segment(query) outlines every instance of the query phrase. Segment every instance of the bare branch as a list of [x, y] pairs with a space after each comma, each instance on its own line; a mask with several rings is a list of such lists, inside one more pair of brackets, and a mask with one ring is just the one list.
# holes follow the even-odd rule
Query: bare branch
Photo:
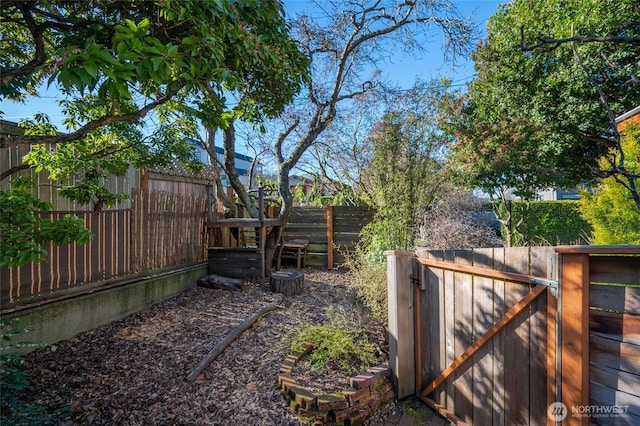
[[284, 163], [284, 157], [282, 151], [282, 144], [293, 131], [300, 123], [300, 117], [296, 117], [293, 123], [283, 132], [279, 135], [275, 149], [276, 151], [276, 155], [278, 163]]

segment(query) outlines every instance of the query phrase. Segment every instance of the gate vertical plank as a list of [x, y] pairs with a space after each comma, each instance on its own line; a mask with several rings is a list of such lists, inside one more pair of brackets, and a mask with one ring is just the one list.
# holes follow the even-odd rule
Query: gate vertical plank
[[392, 251], [385, 253], [387, 260], [388, 301], [389, 323], [389, 355], [392, 372], [392, 379], [399, 399], [406, 397], [415, 393], [415, 343], [413, 323], [414, 319], [413, 296], [412, 284], [410, 278], [412, 270], [411, 266], [413, 253]]
[[[536, 299], [532, 305], [532, 314], [530, 318], [530, 335], [529, 339], [530, 357], [530, 425], [545, 425], [547, 417], [546, 412], [548, 406], [547, 399], [547, 367], [546, 350], [548, 341], [547, 332], [547, 303], [550, 296], [548, 290], [545, 295]], [[548, 257], [554, 253], [554, 249], [550, 247], [531, 248], [529, 274], [533, 276], [550, 279], [554, 279], [553, 272], [549, 268]]]
[[546, 347], [547, 343], [546, 312], [546, 308], [548, 292], [545, 292], [545, 295], [538, 298], [533, 302], [531, 306], [529, 345], [530, 356], [529, 369], [529, 425], [546, 425], [547, 394], [546, 365]]
[[[429, 312], [430, 331], [432, 339], [429, 349], [430, 353], [431, 365], [429, 372], [429, 379], [433, 381], [446, 367], [446, 342], [445, 325], [444, 270], [437, 268], [429, 268], [430, 272], [429, 279], [429, 289], [430, 293]], [[435, 390], [432, 396], [441, 406], [446, 406], [445, 392], [442, 386]], [[443, 260], [442, 251], [437, 252], [433, 251], [429, 254], [431, 259], [439, 260]]]
[[[589, 255], [582, 253], [561, 253], [561, 286], [560, 290], [562, 351], [561, 356], [561, 385], [562, 401], [570, 411], [574, 407], [589, 405], [589, 262]], [[568, 416], [566, 422], [570, 425], [588, 425], [588, 418]]]
[[[473, 275], [454, 271], [455, 327], [454, 355], [457, 359], [463, 352], [474, 343], [473, 326]], [[473, 424], [473, 391], [474, 387], [473, 378], [473, 363], [469, 361], [459, 371], [454, 380], [455, 396], [455, 414], [467, 423]], [[472, 250], [456, 250], [455, 255], [455, 263], [472, 266]]]
[[[548, 288], [547, 291], [546, 316], [547, 323], [546, 326], [547, 339], [546, 348], [547, 389], [546, 405], [548, 406], [558, 400], [557, 385], [558, 364], [557, 351], [558, 340], [557, 337], [557, 303], [558, 305], [557, 293], [553, 294], [552, 289]], [[551, 426], [555, 424], [550, 417], [547, 417], [547, 425]]]
[[[493, 418], [493, 394], [494, 390], [493, 381], [493, 344], [489, 343], [480, 349], [473, 357], [474, 368], [473, 375], [474, 394], [473, 405], [473, 423], [480, 425], [491, 425]], [[474, 332], [474, 340], [485, 333], [499, 318], [495, 316], [493, 282], [492, 278], [476, 276], [474, 282], [473, 316]], [[474, 249], [473, 260], [473, 265], [490, 268], [494, 268], [493, 259], [494, 249], [490, 248]]]
[[[455, 359], [455, 303], [454, 272], [446, 270], [444, 272], [444, 293], [445, 333], [445, 357], [444, 368], [452, 364]], [[455, 389], [452, 377], [446, 380], [445, 389], [445, 407], [448, 411], [456, 413], [455, 400]], [[454, 250], [445, 250], [443, 253], [443, 260], [449, 262], [453, 262], [454, 258]]]
[[420, 390], [422, 385], [429, 380], [429, 373], [432, 362], [430, 348], [433, 337], [431, 330], [430, 315], [429, 311], [430, 307], [430, 272], [428, 267], [417, 262], [416, 263], [419, 271], [421, 283], [419, 294], [420, 311], [421, 313], [419, 320], [421, 324], [421, 332], [423, 337], [420, 339], [421, 345], [419, 349], [419, 353], [421, 357], [421, 371], [417, 373], [420, 379], [416, 384], [416, 390]]
[[[529, 378], [529, 317], [530, 308], [519, 314], [517, 319], [506, 326], [505, 362], [506, 380], [506, 410], [505, 417], [507, 424], [527, 424], [529, 420], [529, 391], [530, 387]], [[529, 270], [529, 249], [526, 247], [512, 248], [505, 255], [506, 271], [526, 274]], [[512, 306], [530, 290], [530, 286], [517, 283], [506, 282], [505, 287], [505, 297], [507, 309]]]
[[[506, 333], [504, 328], [494, 337], [493, 356], [493, 373], [492, 377], [493, 387], [493, 425], [498, 426], [502, 426], [506, 424], [506, 420], [505, 413], [506, 409], [505, 404], [505, 359], [504, 355], [505, 351]], [[493, 279], [494, 299], [494, 317], [499, 318], [503, 316], [507, 310], [505, 307], [505, 283], [503, 280]], [[494, 250], [494, 268], [500, 270], [505, 270], [505, 248], [500, 249], [498, 248]]]

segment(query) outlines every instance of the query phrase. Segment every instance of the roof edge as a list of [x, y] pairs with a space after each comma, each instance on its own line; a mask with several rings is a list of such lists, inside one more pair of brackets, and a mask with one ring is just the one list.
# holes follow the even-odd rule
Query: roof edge
[[640, 105], [631, 110], [615, 118], [615, 120], [616, 124], [617, 124], [635, 115], [640, 113]]

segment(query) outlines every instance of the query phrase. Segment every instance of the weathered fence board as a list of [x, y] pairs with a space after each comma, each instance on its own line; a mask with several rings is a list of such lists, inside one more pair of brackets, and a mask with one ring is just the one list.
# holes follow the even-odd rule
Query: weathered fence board
[[206, 259], [206, 247], [207, 237], [205, 231], [205, 225], [207, 221], [207, 207], [208, 199], [207, 195], [170, 193], [162, 191], [134, 191], [133, 198], [134, 210], [137, 214], [133, 226], [134, 241], [133, 248], [133, 271], [150, 270], [189, 263]]
[[3, 310], [19, 302], [24, 303], [65, 290], [81, 290], [91, 284], [120, 277], [124, 277], [135, 272], [194, 263], [206, 259], [206, 235], [204, 225], [207, 219], [208, 195], [204, 189], [200, 194], [180, 194], [157, 191], [133, 190], [131, 209], [107, 210], [98, 213], [91, 211], [58, 211], [42, 214], [46, 217], [61, 219], [65, 213], [75, 215], [83, 219], [86, 228], [94, 234], [93, 240], [86, 244], [69, 244], [58, 246], [49, 245], [47, 258], [41, 263], [30, 263], [22, 267], [0, 268], [0, 294]]
[[[460, 251], [418, 250], [414, 261], [413, 286], [416, 310], [414, 333], [416, 337], [416, 390], [421, 398], [453, 421], [471, 424], [554, 424], [546, 412], [551, 402], [562, 401], [568, 409], [566, 424], [640, 424], [640, 279], [640, 247], [588, 247], [565, 246], [557, 248], [479, 249], [470, 254]], [[410, 347], [402, 338], [413, 334], [399, 331], [397, 341], [389, 340], [399, 347]], [[555, 291], [542, 285], [559, 286], [564, 301], [558, 306]], [[548, 280], [557, 277], [556, 264], [562, 273], [558, 284]], [[403, 286], [396, 283], [388, 288], [403, 291]]]
[[109, 210], [97, 214], [91, 211], [77, 212], [60, 212], [42, 213], [43, 217], [49, 217], [55, 220], [60, 219], [66, 214], [73, 214], [83, 219], [86, 228], [94, 234], [94, 239], [89, 243], [80, 245], [75, 243], [58, 246], [50, 244], [47, 248], [48, 254], [43, 263], [30, 263], [20, 267], [0, 268], [2, 306], [6, 307], [17, 301], [28, 301], [34, 298], [47, 295], [71, 288], [81, 287], [86, 284], [129, 274], [131, 269], [130, 256], [130, 235], [128, 231], [131, 221], [131, 210]]
[[262, 277], [263, 274], [261, 250], [256, 248], [228, 247], [212, 247], [208, 249], [209, 269], [210, 274], [214, 273], [219, 275], [231, 277]]
[[370, 208], [346, 206], [330, 206], [325, 208], [317, 207], [294, 207], [289, 221], [285, 228], [284, 240], [304, 239], [309, 241], [306, 262], [307, 266], [324, 267], [332, 267], [342, 264], [345, 260], [344, 254], [353, 251], [358, 240], [361, 229], [371, 221], [374, 212]]
[[[544, 344], [546, 299], [542, 296], [528, 309], [517, 315], [516, 319], [495, 335], [489, 344], [483, 346], [449, 378], [429, 396], [436, 402], [463, 422], [481, 424], [533, 424], [544, 423], [546, 407], [546, 360], [544, 350], [531, 349], [533, 344]], [[424, 366], [419, 382], [428, 384], [490, 328], [496, 320], [530, 291], [530, 286], [501, 279], [472, 275], [466, 272], [430, 267], [419, 271], [422, 280], [427, 280], [420, 295], [421, 308], [427, 312], [421, 313], [422, 353], [420, 361]], [[458, 265], [476, 266], [523, 274], [531, 271], [528, 249], [514, 250], [505, 255], [505, 249], [484, 249], [476, 251], [417, 251], [420, 257], [454, 262]], [[544, 260], [544, 265], [536, 265], [536, 271], [546, 271], [546, 256], [540, 254], [539, 259]], [[542, 404], [536, 403], [542, 393]]]
[[589, 340], [590, 366], [589, 370], [590, 382], [589, 396], [590, 404], [599, 406], [626, 407], [628, 417], [602, 418], [600, 424], [640, 424], [640, 258], [627, 256], [612, 257], [608, 256], [592, 256], [589, 260], [590, 285], [589, 292], [589, 303], [590, 307], [589, 322], [590, 335]]

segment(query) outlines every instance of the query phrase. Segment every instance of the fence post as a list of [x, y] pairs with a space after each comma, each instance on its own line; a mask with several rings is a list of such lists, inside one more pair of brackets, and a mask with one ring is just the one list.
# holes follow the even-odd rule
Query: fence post
[[392, 381], [396, 391], [396, 395], [398, 399], [415, 394], [415, 354], [413, 290], [411, 280], [413, 252], [386, 251], [387, 260], [388, 306], [389, 344], [389, 360], [392, 373]]
[[327, 269], [333, 269], [334, 265], [333, 251], [334, 239], [334, 231], [333, 227], [334, 221], [334, 213], [332, 205], [327, 205], [325, 208], [326, 225], [327, 233]]
[[587, 416], [572, 417], [572, 410], [589, 405], [589, 254], [571, 252], [570, 248], [560, 250], [560, 307], [561, 363], [561, 399], [569, 412], [563, 424], [574, 425], [587, 425], [589, 420]]

